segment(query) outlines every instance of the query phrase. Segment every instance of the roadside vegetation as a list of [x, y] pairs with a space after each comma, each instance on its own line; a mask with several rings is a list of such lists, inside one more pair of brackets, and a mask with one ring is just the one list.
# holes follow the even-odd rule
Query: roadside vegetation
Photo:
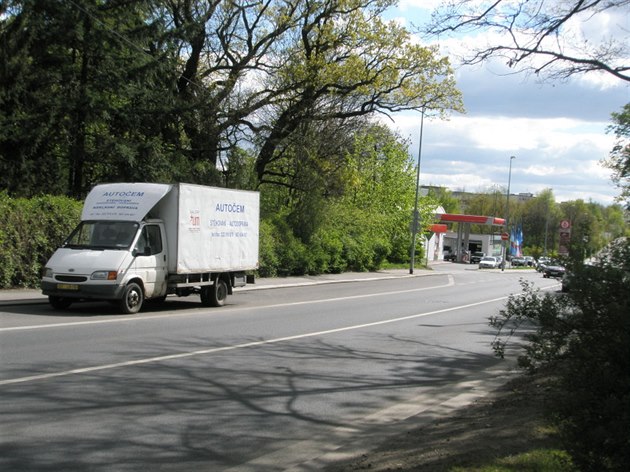
[[585, 265], [582, 260], [575, 258], [568, 263], [571, 279], [567, 294], [541, 292], [529, 284], [523, 283], [523, 293], [510, 297], [505, 310], [491, 320], [491, 325], [497, 328], [498, 334], [493, 347], [498, 356], [503, 356], [506, 349], [525, 328], [532, 331], [525, 335], [525, 351], [518, 363], [530, 373], [542, 371], [553, 373], [546, 399], [548, 419], [558, 430], [562, 444], [580, 471], [620, 471], [630, 469], [630, 430], [627, 426], [630, 422], [630, 239], [622, 238], [607, 246], [592, 264]]
[[[522, 328], [526, 327], [534, 331], [525, 335], [525, 352], [518, 363], [532, 375], [542, 371], [553, 373], [549, 391], [545, 396], [547, 419], [557, 428], [563, 447], [569, 454], [578, 471], [624, 471], [630, 469], [630, 339], [630, 237], [617, 238], [595, 254], [587, 250], [588, 238], [574, 239], [572, 234], [571, 257], [567, 265], [569, 276], [564, 294], [538, 292], [530, 285], [524, 284], [522, 293], [512, 296], [502, 312], [491, 320], [491, 325], [497, 328], [497, 337], [493, 346], [496, 354], [502, 356]], [[607, 165], [615, 171], [615, 180], [622, 191], [622, 198], [629, 207], [630, 157], [630, 105], [626, 105], [621, 113], [614, 113], [611, 128], [618, 140]], [[585, 256], [594, 256], [586, 262]]]
[[[415, 191], [413, 169], [407, 158], [404, 144], [388, 134], [390, 140], [386, 151], [375, 152], [371, 136], [361, 136], [362, 144], [356, 154], [347, 156], [349, 164], [346, 173], [353, 176], [344, 185], [344, 192], [335, 196], [323, 196], [315, 191], [299, 195], [281, 187], [266, 187], [261, 189], [260, 264], [258, 275], [266, 277], [379, 270], [390, 267], [408, 267], [411, 243], [411, 235], [409, 229]], [[79, 221], [82, 201], [63, 196], [41, 195], [30, 198], [9, 196], [6, 192], [0, 192], [0, 214], [3, 224], [0, 228], [0, 288], [38, 287], [44, 264]], [[625, 235], [622, 209], [619, 205], [606, 206], [578, 201], [552, 205], [558, 210], [556, 218], [568, 218], [564, 210], [578, 207], [582, 209], [579, 220], [586, 223], [575, 225], [576, 242], [574, 249], [580, 255], [594, 255], [610, 238]], [[434, 221], [432, 214], [441, 202], [436, 195], [430, 195], [420, 200], [421, 220], [426, 226]], [[537, 213], [539, 199], [547, 200], [550, 190], [517, 208], [523, 218], [535, 220], [545, 216]], [[526, 249], [535, 253], [536, 242], [546, 234], [533, 232], [525, 234]], [[547, 236], [548, 254], [556, 253], [557, 231]], [[416, 247], [416, 260], [421, 264], [425, 258], [422, 234]], [[488, 195], [482, 194], [477, 199], [483, 199]], [[581, 239], [580, 234], [590, 235]]]

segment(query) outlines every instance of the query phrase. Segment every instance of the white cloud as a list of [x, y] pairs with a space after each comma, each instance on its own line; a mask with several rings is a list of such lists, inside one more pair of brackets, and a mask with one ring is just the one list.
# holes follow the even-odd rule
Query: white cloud
[[[600, 160], [606, 157], [614, 145], [614, 137], [603, 133], [605, 125], [599, 122], [588, 122], [567, 118], [538, 119], [528, 118], [456, 116], [447, 121], [425, 118], [422, 149], [421, 181], [426, 184], [445, 186], [454, 190], [484, 191], [489, 188], [507, 186], [510, 155], [517, 156], [513, 163], [512, 190], [517, 193], [524, 192], [535, 193], [551, 187], [559, 201], [580, 198], [587, 201], [591, 199], [607, 204], [612, 202], [617, 192], [610, 180], [610, 172], [600, 164]], [[402, 114], [395, 117], [394, 128], [404, 137], [410, 140], [409, 154], [415, 162], [418, 150], [420, 115]]]
[[[618, 112], [630, 99], [630, 86], [605, 74], [590, 73], [576, 76], [565, 82], [542, 83], [532, 76], [516, 74], [501, 61], [495, 60], [473, 67], [459, 67], [456, 61], [473, 47], [496, 42], [497, 36], [487, 32], [477, 32], [473, 37], [442, 39], [439, 44], [441, 53], [449, 56], [456, 69], [457, 86], [462, 92], [467, 115], [453, 115], [448, 121], [426, 118], [422, 149], [421, 183], [481, 192], [494, 187], [507, 188], [510, 155], [514, 155], [511, 189], [516, 193], [524, 192], [535, 193], [551, 188], [558, 201], [581, 199], [610, 204], [619, 192], [610, 179], [610, 171], [599, 163], [608, 156], [614, 144], [614, 137], [606, 133], [612, 112]], [[630, 15], [608, 10], [589, 19], [580, 18], [570, 25], [573, 36], [580, 39], [598, 40], [607, 37], [622, 39], [621, 44], [629, 47]], [[402, 0], [398, 9], [391, 13], [409, 24], [422, 24], [434, 6], [441, 4], [441, 0]], [[420, 114], [398, 114], [392, 127], [410, 141], [409, 153], [412, 159], [417, 159], [420, 123]]]
[[556, 173], [558, 169], [556, 167], [542, 164], [534, 164], [536, 165], [531, 165], [521, 171], [527, 175], [527, 174], [535, 176], [543, 176], [552, 175]]

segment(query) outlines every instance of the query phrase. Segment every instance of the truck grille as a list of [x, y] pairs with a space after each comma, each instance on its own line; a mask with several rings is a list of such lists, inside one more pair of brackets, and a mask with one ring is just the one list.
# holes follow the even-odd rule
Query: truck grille
[[56, 275], [58, 276], [55, 276], [55, 279], [62, 282], [83, 282], [87, 281], [87, 277], [85, 276], [60, 275]]

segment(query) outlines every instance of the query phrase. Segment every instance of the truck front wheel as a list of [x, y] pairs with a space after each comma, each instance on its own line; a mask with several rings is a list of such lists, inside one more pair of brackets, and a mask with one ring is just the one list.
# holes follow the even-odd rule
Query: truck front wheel
[[138, 312], [141, 308], [144, 300], [144, 297], [142, 289], [137, 283], [131, 282], [124, 289], [122, 298], [120, 301], [120, 308], [123, 313], [128, 314], [134, 314]]
[[72, 303], [72, 299], [55, 296], [49, 296], [49, 302], [51, 306], [55, 309], [60, 310], [68, 308]]
[[224, 305], [226, 301], [228, 293], [228, 288], [226, 282], [220, 278], [217, 278], [213, 284], [209, 286], [204, 286], [201, 291], [201, 301], [204, 306], [220, 307]]

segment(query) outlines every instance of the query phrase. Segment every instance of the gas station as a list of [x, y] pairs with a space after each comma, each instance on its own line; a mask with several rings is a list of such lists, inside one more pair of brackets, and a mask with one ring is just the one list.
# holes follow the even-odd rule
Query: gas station
[[471, 235], [470, 230], [471, 224], [484, 225], [492, 227], [500, 227], [495, 234], [494, 230], [488, 235], [475, 235], [483, 238], [483, 251], [488, 255], [495, 255], [498, 240], [501, 253], [496, 255], [504, 255], [502, 242], [507, 240], [507, 234], [503, 232], [506, 222], [505, 218], [499, 218], [492, 216], [484, 216], [457, 214], [439, 213], [435, 215], [440, 222], [430, 226], [428, 231], [437, 237], [433, 244], [432, 251], [427, 247], [427, 256], [431, 251], [433, 254], [432, 260], [441, 260], [444, 244], [444, 240], [448, 231], [448, 223], [458, 223], [457, 230], [451, 237], [455, 242], [453, 248], [456, 254], [455, 262], [466, 262], [465, 257], [469, 250], [469, 246], [471, 241]]

